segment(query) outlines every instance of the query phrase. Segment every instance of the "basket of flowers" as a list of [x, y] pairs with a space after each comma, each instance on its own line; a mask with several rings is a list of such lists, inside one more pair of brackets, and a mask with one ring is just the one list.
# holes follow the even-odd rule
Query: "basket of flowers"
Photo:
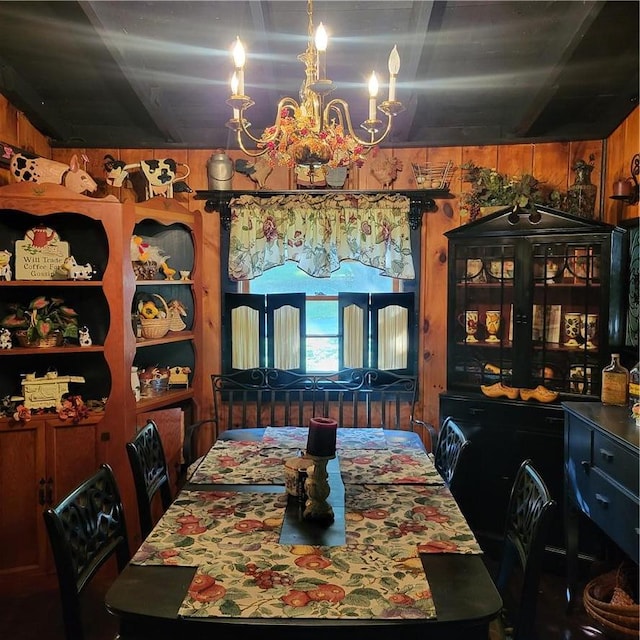
[[158, 306], [153, 299], [140, 300], [138, 304], [138, 313], [140, 320], [142, 337], [146, 339], [158, 339], [164, 337], [168, 332], [170, 327], [171, 321], [168, 305], [162, 296], [154, 293], [151, 297], [157, 299], [161, 306]]

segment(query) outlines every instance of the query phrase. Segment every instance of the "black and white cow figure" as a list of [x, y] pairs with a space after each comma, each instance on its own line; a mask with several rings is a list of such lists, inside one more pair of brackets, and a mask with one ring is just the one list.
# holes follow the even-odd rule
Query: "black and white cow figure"
[[[107, 184], [114, 187], [122, 187], [132, 170], [140, 170], [145, 178], [145, 198], [149, 199], [158, 195], [173, 199], [174, 190], [190, 192], [192, 190], [182, 181], [191, 173], [188, 165], [177, 162], [171, 158], [144, 160], [137, 163], [127, 164], [123, 161], [117, 160], [110, 155], [104, 155], [105, 162], [104, 166]], [[182, 168], [182, 173], [178, 175], [178, 167]]]

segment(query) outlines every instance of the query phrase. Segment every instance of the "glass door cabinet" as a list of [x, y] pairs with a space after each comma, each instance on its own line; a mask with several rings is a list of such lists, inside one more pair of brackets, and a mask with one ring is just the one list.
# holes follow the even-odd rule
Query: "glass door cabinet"
[[[558, 504], [549, 543], [559, 548], [564, 546], [563, 521], [563, 400], [599, 400], [602, 369], [623, 343], [622, 303], [625, 275], [625, 230], [539, 206], [533, 210], [514, 213], [509, 208], [447, 232], [449, 243], [448, 286], [447, 391], [440, 394], [440, 419], [454, 417], [472, 443], [467, 467], [468, 486], [460, 489], [457, 498], [474, 531], [500, 539], [512, 484], [521, 461], [529, 457], [542, 476]], [[490, 500], [477, 500], [478, 495], [492, 496]]]
[[611, 350], [623, 344], [621, 313], [623, 246], [624, 230], [604, 224], [588, 221], [544, 207], [538, 207], [533, 214], [515, 214], [507, 210], [449, 232], [448, 388], [475, 391], [499, 383], [517, 389], [532, 389], [540, 386], [559, 394], [557, 399], [580, 396], [593, 400], [599, 398], [601, 369], [609, 362]]

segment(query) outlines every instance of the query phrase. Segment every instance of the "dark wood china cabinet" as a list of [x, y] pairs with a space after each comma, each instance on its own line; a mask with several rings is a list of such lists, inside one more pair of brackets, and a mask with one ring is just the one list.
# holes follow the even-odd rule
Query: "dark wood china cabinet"
[[[624, 288], [624, 229], [539, 206], [529, 211], [505, 209], [448, 232], [449, 246], [448, 291], [447, 391], [440, 395], [440, 417], [455, 416], [473, 443], [467, 488], [460, 496], [461, 507], [475, 531], [500, 537], [511, 484], [522, 459], [531, 458], [558, 503], [551, 545], [563, 547], [562, 519], [563, 463], [563, 400], [599, 400], [601, 371], [623, 342], [621, 300]], [[538, 389], [537, 393], [526, 401], [527, 390]]]

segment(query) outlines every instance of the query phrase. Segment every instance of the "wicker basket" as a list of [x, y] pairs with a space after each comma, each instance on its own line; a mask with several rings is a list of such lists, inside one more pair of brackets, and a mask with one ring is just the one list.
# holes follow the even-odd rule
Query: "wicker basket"
[[430, 163], [422, 164], [412, 163], [412, 167], [417, 189], [447, 189], [449, 185], [454, 168], [453, 161], [448, 162]]
[[601, 575], [590, 581], [585, 587], [583, 595], [583, 602], [586, 612], [607, 632], [607, 637], [623, 639], [640, 638], [640, 604], [618, 604], [610, 602], [616, 588], [630, 591], [628, 585], [633, 583], [629, 578], [625, 569], [621, 567], [618, 569]]
[[141, 334], [144, 339], [158, 339], [163, 337], [168, 333], [171, 322], [168, 305], [167, 304], [163, 297], [158, 294], [151, 294], [162, 303], [166, 314], [166, 318], [156, 318], [150, 319], [144, 318], [140, 318], [141, 328]]
[[20, 346], [30, 348], [49, 348], [62, 345], [63, 339], [63, 334], [59, 331], [55, 331], [46, 337], [42, 338], [40, 337], [33, 340], [28, 339], [26, 330], [19, 330], [14, 333]]

